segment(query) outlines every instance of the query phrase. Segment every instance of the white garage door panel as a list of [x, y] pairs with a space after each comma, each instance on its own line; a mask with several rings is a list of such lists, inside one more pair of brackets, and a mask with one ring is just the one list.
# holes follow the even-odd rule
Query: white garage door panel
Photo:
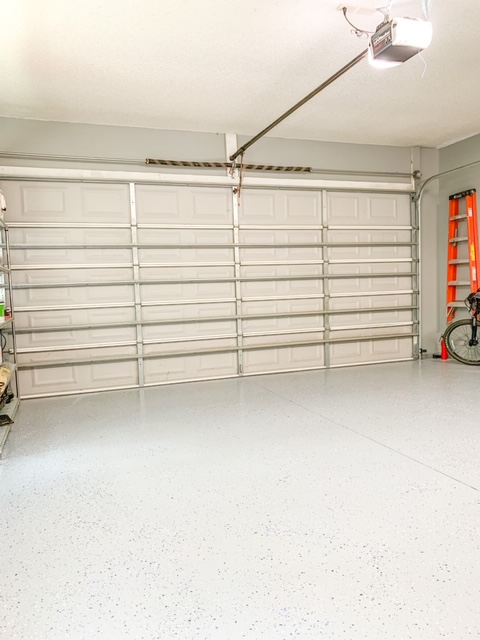
[[335, 263], [329, 265], [329, 274], [334, 275], [368, 274], [382, 274], [387, 273], [410, 274], [412, 271], [412, 264], [410, 260], [404, 262], [374, 263], [363, 263], [357, 264], [353, 263], [341, 264]]
[[139, 250], [140, 264], [157, 264], [166, 263], [170, 264], [195, 262], [200, 263], [234, 263], [233, 248], [226, 247], [222, 248], [209, 247], [205, 248], [196, 248], [196, 245], [231, 245], [233, 241], [233, 232], [228, 230], [210, 230], [192, 229], [188, 230], [154, 229], [143, 229], [138, 232], [138, 244], [179, 245], [193, 245], [192, 248], [184, 249], [173, 246], [169, 248], [151, 248]]
[[[330, 318], [330, 326], [332, 330], [340, 329], [344, 327], [348, 327], [363, 326], [367, 328], [372, 325], [398, 323], [410, 323], [412, 319], [411, 311], [395, 312], [390, 311], [382, 313], [343, 314], [336, 315], [332, 314]], [[352, 306], [358, 306], [346, 303], [344, 308], [352, 308]]]
[[[68, 228], [64, 229], [46, 228], [27, 229], [17, 228], [13, 228], [10, 232], [10, 240], [12, 244], [24, 243], [36, 245], [65, 244], [69, 245], [98, 244], [106, 245], [125, 244], [130, 244], [131, 240], [131, 234], [129, 229], [116, 229], [112, 228], [106, 229], [96, 229]], [[49, 253], [50, 249], [45, 251]]]
[[267, 337], [272, 336], [270, 342], [280, 341], [275, 336], [279, 335], [287, 337], [289, 342], [294, 340], [297, 336], [300, 340], [305, 333], [323, 331], [323, 316], [320, 316], [312, 318], [282, 318], [276, 319], [274, 323], [269, 319], [250, 320], [244, 322], [244, 329], [243, 334], [246, 338], [254, 336], [264, 336], [267, 343]]
[[[396, 243], [410, 242], [410, 234], [408, 231], [398, 230], [394, 231], [386, 230], [367, 231], [351, 230], [330, 230], [327, 235], [329, 242], [340, 243], [344, 242], [349, 243], [390, 243], [392, 246], [382, 247], [372, 247], [372, 251], [383, 250], [388, 249], [390, 254]], [[346, 249], [352, 250], [352, 247]]]
[[145, 385], [151, 385], [172, 382], [204, 379], [222, 376], [237, 376], [237, 356], [235, 351], [230, 353], [191, 355], [171, 358], [165, 357], [161, 359], [147, 359], [144, 364], [145, 378]]
[[[17, 312], [15, 316], [15, 322], [19, 336], [24, 335], [22, 332], [28, 329], [31, 336], [32, 343], [37, 338], [41, 339], [41, 331], [37, 330], [47, 327], [62, 327], [68, 330], [68, 326], [79, 325], [96, 325], [109, 324], [119, 322], [131, 322], [133, 327], [135, 317], [135, 313], [133, 307], [108, 307], [104, 309], [77, 309], [73, 310], [67, 309], [59, 310], [55, 311], [51, 309], [44, 311]], [[62, 332], [57, 332], [55, 342], [62, 341]], [[96, 329], [96, 331], [111, 331], [108, 327], [105, 329]]]
[[40, 268], [51, 268], [58, 269], [58, 265], [61, 263], [63, 269], [75, 269], [79, 267], [85, 269], [112, 266], [126, 267], [131, 264], [131, 259], [128, 250], [90, 249], [51, 249], [47, 251], [39, 249], [31, 249], [21, 251], [17, 250], [14, 257], [18, 265], [28, 265], [28, 269], [36, 268], [37, 264]]
[[117, 363], [113, 369], [111, 364], [105, 364], [97, 363], [94, 369], [83, 365], [54, 368], [42, 368], [20, 371], [20, 383], [23, 396], [48, 395], [63, 393], [76, 393], [88, 390], [95, 390], [122, 387], [133, 387], [138, 386], [137, 363], [132, 361]]
[[[265, 333], [287, 329], [296, 330], [307, 328], [314, 328], [323, 327], [323, 315], [305, 316], [301, 315], [290, 317], [286, 314], [299, 314], [303, 312], [312, 313], [323, 310], [323, 304], [322, 300], [316, 299], [312, 300], [272, 301], [267, 300], [261, 301], [255, 301], [244, 303], [242, 307], [245, 317], [253, 315], [267, 315], [278, 314], [278, 317], [259, 318], [247, 319], [243, 321], [243, 325], [244, 333], [259, 332]], [[285, 317], [281, 316], [285, 313]]]
[[401, 325], [393, 327], [389, 326], [370, 326], [366, 324], [360, 327], [343, 329], [339, 327], [335, 327], [331, 332], [332, 339], [349, 338], [359, 336], [363, 337], [372, 336], [382, 336], [394, 334], [411, 334], [412, 328], [409, 324]]
[[188, 244], [233, 244], [233, 230], [224, 229], [203, 229], [198, 227], [194, 229], [146, 229], [140, 228], [138, 231], [138, 240], [139, 244], [151, 244], [155, 243], [167, 245]]
[[381, 260], [386, 260], [387, 262], [393, 262], [398, 259], [407, 260], [411, 260], [411, 249], [405, 246], [389, 247], [330, 247], [328, 256], [330, 261], [359, 260], [369, 262], [373, 262]]
[[[261, 280], [257, 282], [244, 282], [241, 287], [242, 299], [246, 301], [253, 298], [273, 298], [277, 297], [292, 298], [302, 296], [320, 297], [323, 293], [323, 280], [302, 280], [298, 281], [292, 280], [277, 280], [263, 281]], [[255, 277], [250, 271], [251, 275], [246, 277]], [[274, 275], [269, 277], [275, 277]]]
[[165, 285], [161, 284], [149, 285], [141, 285], [141, 292], [143, 303], [154, 302], [181, 301], [214, 300], [219, 298], [226, 299], [231, 299], [235, 297], [234, 286], [232, 283], [225, 283], [218, 282], [214, 283], [199, 283], [171, 284]]
[[[160, 267], [151, 265], [140, 268], [140, 279], [143, 281], [147, 280], [158, 281], [173, 281], [206, 280], [220, 280], [233, 279], [235, 274], [233, 266], [218, 265], [214, 266], [202, 266], [196, 265], [188, 267], [173, 264]], [[144, 285], [149, 287], [154, 285]]]
[[128, 185], [53, 184], [29, 182], [9, 182], [2, 185], [3, 191], [8, 193], [8, 222], [31, 222], [46, 223], [50, 222], [65, 223], [106, 222], [115, 224], [124, 223], [129, 223], [130, 218]]
[[346, 246], [330, 247], [328, 251], [328, 256], [331, 261], [336, 261], [358, 259], [364, 261], [376, 261], [385, 259], [391, 263], [396, 259], [400, 259], [404, 260], [412, 258], [412, 251], [410, 246], [395, 246], [396, 243], [409, 242], [409, 232], [383, 232], [379, 231], [367, 233], [368, 232], [350, 231], [333, 231], [329, 232], [329, 241], [333, 243], [388, 243], [383, 246], [374, 246], [370, 247], [362, 246]]
[[368, 342], [360, 342], [332, 344], [330, 347], [330, 360], [331, 366], [350, 365], [387, 361], [397, 359], [412, 358], [412, 337], [407, 337], [403, 339], [379, 340]]
[[178, 304], [173, 304], [149, 306], [145, 306], [142, 311], [143, 320], [150, 322], [163, 319], [172, 321], [193, 318], [225, 317], [227, 322], [235, 313], [235, 306], [233, 302], [226, 302], [198, 304], [192, 304], [184, 305], [180, 303]]
[[239, 209], [239, 220], [241, 228], [247, 225], [270, 225], [274, 226], [321, 225], [321, 193], [266, 190], [243, 190], [241, 196], [241, 205]]
[[85, 282], [92, 283], [100, 283], [103, 285], [99, 289], [106, 288], [104, 283], [113, 281], [120, 282], [130, 282], [132, 279], [132, 268], [120, 268], [72, 269], [68, 270], [60, 269], [45, 269], [23, 270], [23, 265], [14, 270], [13, 277], [13, 281], [16, 285], [23, 284], [28, 284], [33, 286], [43, 284], [64, 284]]
[[[233, 303], [223, 303], [221, 304], [147, 307], [143, 308], [143, 320], [150, 322], [172, 320], [172, 324], [165, 324], [147, 325], [143, 327], [143, 333], [144, 341], [171, 339], [177, 341], [182, 339], [189, 339], [218, 336], [236, 336], [236, 320], [229, 320], [235, 313], [235, 307]], [[182, 323], [180, 319], [205, 318], [213, 317], [226, 317], [225, 321], [207, 322], [188, 322]]]
[[203, 340], [202, 338], [190, 341], [180, 341], [167, 344], [146, 344], [144, 350], [144, 354], [165, 354], [181, 352], [193, 352], [214, 350], [221, 349], [236, 348], [236, 336], [233, 338], [214, 338]]
[[338, 279], [332, 280], [330, 292], [332, 296], [343, 294], [353, 294], [382, 292], [401, 291], [410, 291], [412, 287], [412, 281], [411, 277], [393, 277], [389, 278], [358, 278]]
[[[227, 252], [219, 250], [211, 251], [207, 254], [203, 249], [160, 249], [158, 250], [139, 250], [140, 264], [143, 270], [162, 267], [166, 269], [170, 266], [176, 268], [180, 265], [188, 266], [195, 263], [201, 266], [206, 266], [206, 262], [227, 267], [233, 266], [233, 260]], [[172, 279], [171, 273], [164, 271], [161, 274], [164, 279]], [[150, 279], [156, 278], [152, 273]], [[155, 274], [158, 278], [159, 273]]]
[[324, 364], [322, 344], [312, 346], [303, 346], [266, 349], [262, 350], [248, 351], [244, 351], [244, 373], [249, 374], [269, 373], [273, 372], [294, 370], [308, 368], [321, 368]]
[[169, 341], [192, 340], [219, 337], [232, 337], [236, 338], [236, 325], [235, 321], [227, 321], [225, 322], [217, 322], [213, 323], [204, 322], [196, 324], [192, 323], [181, 323], [162, 325], [144, 327], [143, 336], [145, 342], [152, 341]]
[[165, 224], [193, 225], [197, 224], [214, 225], [231, 225], [232, 219], [232, 199], [230, 190], [217, 188], [173, 187], [159, 186], [137, 185], [136, 190], [136, 199], [137, 217], [139, 225], [144, 224]]
[[310, 330], [306, 330], [299, 333], [288, 334], [288, 331], [271, 334], [267, 334], [259, 336], [246, 336], [243, 342], [245, 347], [257, 345], [279, 345], [287, 343], [301, 343], [311, 341], [317, 341], [322, 340], [324, 336], [324, 332], [323, 328], [310, 328]]
[[340, 310], [360, 308], [361, 309], [373, 309], [410, 306], [413, 304], [413, 299], [411, 294], [392, 294], [390, 295], [364, 297], [357, 297], [353, 296], [352, 298], [345, 297], [339, 298], [331, 298], [329, 302], [329, 306], [331, 310]]
[[[411, 307], [413, 303], [413, 295], [383, 295], [376, 297], [370, 296], [354, 298], [331, 298], [330, 303], [330, 309], [334, 311], [338, 310], [363, 309], [373, 309], [369, 312], [347, 314], [343, 313], [337, 314], [333, 313], [330, 317], [330, 326], [332, 330], [332, 337], [338, 337], [343, 327], [363, 327], [362, 335], [371, 335], [372, 325], [386, 325], [390, 327], [387, 332], [392, 334], [402, 331], [402, 327], [406, 327], [408, 323], [413, 323], [412, 310], [399, 311], [389, 310], [396, 307]], [[389, 311], [379, 312], [373, 310], [387, 308]], [[411, 331], [413, 327], [409, 325], [407, 330]]]
[[[317, 297], [323, 295], [323, 280], [316, 277], [321, 274], [322, 267], [318, 265], [286, 266], [260, 266], [241, 267], [241, 277], [249, 279], [260, 278], [260, 280], [243, 282], [241, 286], [242, 299], [247, 300], [251, 298], [261, 298], [278, 296], [291, 297], [308, 296]], [[310, 278], [295, 280], [304, 276]], [[269, 278], [269, 280], [261, 280], [261, 278]], [[316, 279], [309, 279], [314, 276]]]
[[165, 263], [174, 266], [179, 264], [200, 263], [198, 264], [215, 263], [229, 265], [233, 265], [233, 250], [229, 249], [218, 249], [190, 248], [186, 249], [176, 248], [161, 248], [157, 249], [139, 249], [139, 259], [142, 267], [148, 267], [150, 265], [157, 265]]
[[128, 305], [133, 303], [133, 287], [126, 285], [121, 285], [112, 287], [73, 287], [69, 289], [64, 287], [55, 289], [42, 288], [30, 290], [21, 289], [16, 291], [15, 296], [15, 305], [19, 307], [30, 306], [34, 305], [40, 307], [44, 307], [62, 305], [73, 305], [104, 304], [108, 303], [113, 304], [124, 304]]
[[274, 245], [305, 245], [321, 243], [321, 232], [309, 231], [277, 231], [252, 230], [240, 232], [240, 245], [273, 245], [270, 247], [253, 247], [241, 248], [240, 257], [243, 264], [271, 261], [276, 262], [322, 262], [322, 247], [309, 246], [275, 247]]
[[335, 192], [330, 192], [327, 197], [327, 204], [329, 225], [357, 225], [364, 224], [373, 226], [388, 225], [396, 226], [401, 225], [410, 225], [410, 200], [408, 195], [368, 194], [355, 194]]
[[[23, 353], [21, 359], [22, 363], [38, 362], [39, 363], [66, 361], [76, 363], [76, 361], [90, 359], [115, 358], [121, 356], [136, 356], [136, 346], [124, 346], [89, 348], [78, 350], [69, 349], [69, 345], [66, 346], [62, 345], [54, 345], [52, 350], [39, 353]], [[110, 363], [112, 370], [112, 376], [119, 362], [114, 364]], [[90, 377], [94, 378], [94, 366]], [[92, 365], [82, 365], [87, 369]]]
[[[114, 343], [118, 342], [134, 344], [136, 340], [136, 334], [134, 326], [131, 327], [122, 327], [116, 328], [112, 327], [100, 329], [76, 330], [51, 333], [50, 332], [20, 333], [17, 339], [17, 345], [20, 351], [26, 349], [46, 348], [54, 344], [65, 349], [68, 346], [75, 347], [81, 345], [90, 345]], [[64, 326], [68, 326], [70, 318], [64, 317]]]
[[[27, 312], [17, 312], [15, 318], [17, 329], [24, 329], [31, 328], [33, 334], [32, 338], [39, 336], [38, 328], [47, 327], [57, 327], [61, 326], [67, 328], [72, 325], [83, 325], [88, 324], [97, 325], [102, 325], [107, 323], [126, 322], [133, 322], [135, 318], [133, 306], [129, 307], [124, 306], [122, 307], [108, 307], [101, 309], [81, 309], [69, 310], [71, 309], [57, 310], [47, 309], [43, 311], [35, 310]], [[62, 332], [58, 332], [58, 338], [59, 340]]]
[[[67, 237], [75, 234], [52, 234], [52, 230], [36, 230], [34, 234], [26, 233], [24, 243], [30, 245], [42, 244], [47, 246], [58, 245], [71, 245], [67, 248], [52, 249], [32, 248], [21, 250], [17, 249], [13, 246], [13, 259], [16, 265], [27, 265], [30, 269], [38, 265], [76, 265], [85, 265], [85, 268], [89, 268], [93, 265], [117, 265], [126, 267], [132, 264], [131, 249], [109, 248], [108, 245], [123, 244], [130, 244], [131, 240], [121, 229], [118, 234], [113, 234], [108, 241], [98, 230], [92, 230], [88, 234], [85, 230], [74, 242]], [[103, 247], [88, 249], [78, 248], [74, 245], [106, 245]]]

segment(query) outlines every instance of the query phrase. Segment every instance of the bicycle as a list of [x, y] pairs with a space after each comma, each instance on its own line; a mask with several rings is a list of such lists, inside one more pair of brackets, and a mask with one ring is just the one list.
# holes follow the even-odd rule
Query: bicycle
[[462, 319], [451, 323], [447, 328], [443, 336], [444, 342], [449, 355], [461, 363], [469, 365], [480, 365], [480, 348], [478, 336], [478, 329], [480, 322], [480, 288], [477, 292], [473, 292], [464, 300], [471, 317]]

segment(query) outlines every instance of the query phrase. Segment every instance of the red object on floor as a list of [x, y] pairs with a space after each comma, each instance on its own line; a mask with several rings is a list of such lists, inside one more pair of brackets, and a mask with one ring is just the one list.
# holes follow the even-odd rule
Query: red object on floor
[[447, 360], [448, 358], [448, 352], [446, 347], [445, 342], [442, 337], [441, 342], [441, 359], [443, 360]]

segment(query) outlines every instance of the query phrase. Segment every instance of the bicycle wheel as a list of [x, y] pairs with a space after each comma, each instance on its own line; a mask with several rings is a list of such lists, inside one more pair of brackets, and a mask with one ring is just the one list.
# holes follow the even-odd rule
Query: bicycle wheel
[[472, 328], [471, 319], [463, 319], [452, 323], [447, 328], [443, 337], [448, 353], [455, 359], [460, 362], [469, 365], [480, 365], [480, 344], [476, 346], [470, 346], [470, 342], [472, 335]]

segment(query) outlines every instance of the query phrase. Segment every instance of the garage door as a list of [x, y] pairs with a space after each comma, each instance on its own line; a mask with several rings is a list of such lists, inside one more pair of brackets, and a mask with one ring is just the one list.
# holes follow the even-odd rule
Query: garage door
[[243, 189], [239, 200], [229, 188], [140, 184], [102, 184], [6, 181], [1, 185], [8, 202], [7, 221], [11, 230], [21, 389], [24, 397], [142, 386], [215, 378], [409, 359], [414, 358], [418, 331], [416, 229], [412, 227], [409, 195], [395, 194]]

